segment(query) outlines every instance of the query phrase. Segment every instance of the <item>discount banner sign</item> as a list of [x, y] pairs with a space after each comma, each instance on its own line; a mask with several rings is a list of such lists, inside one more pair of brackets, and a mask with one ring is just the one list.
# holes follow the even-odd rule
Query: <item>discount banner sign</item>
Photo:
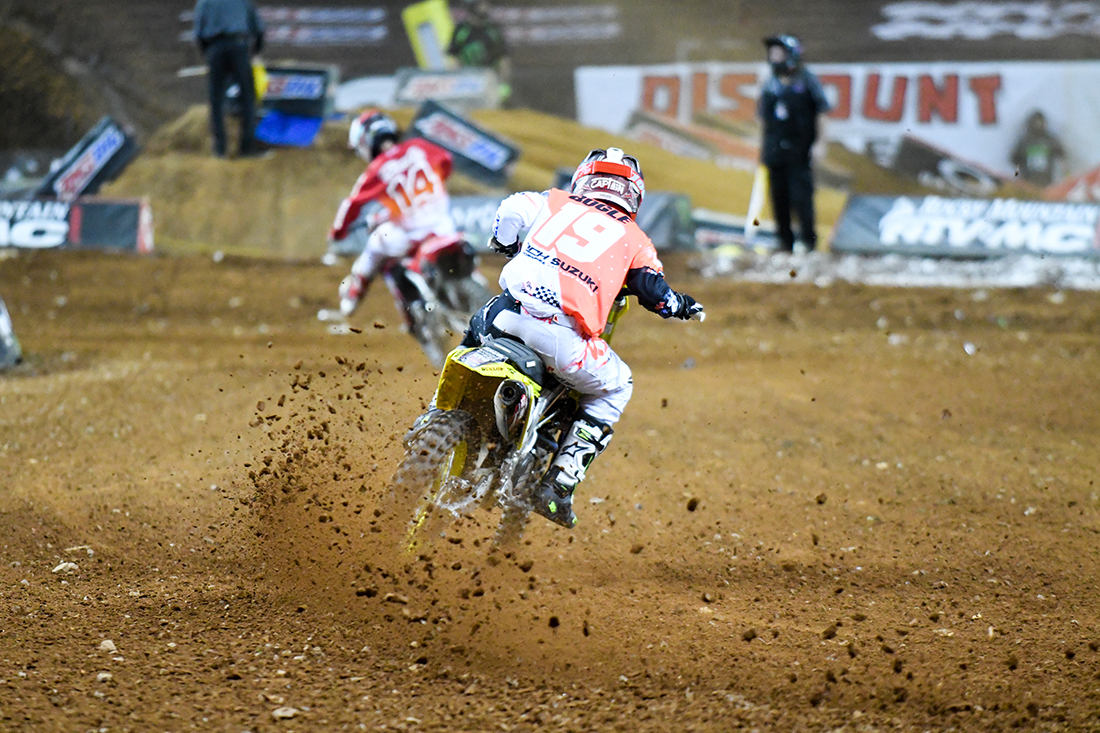
[[[1041, 111], [1067, 152], [1067, 168], [1072, 175], [1100, 165], [1100, 96], [1082, 92], [1100, 87], [1100, 61], [1076, 62], [820, 64], [810, 66], [818, 76], [832, 107], [826, 118], [823, 135], [859, 153], [874, 150], [894, 154], [905, 135], [934, 144], [952, 156], [971, 162], [1009, 179], [1015, 173], [1011, 153], [1033, 111]], [[741, 123], [754, 119], [760, 89], [771, 73], [765, 64], [737, 63], [686, 63], [649, 66], [581, 67], [575, 73], [578, 119], [582, 124], [622, 134], [637, 111], [690, 123], [700, 112]]]

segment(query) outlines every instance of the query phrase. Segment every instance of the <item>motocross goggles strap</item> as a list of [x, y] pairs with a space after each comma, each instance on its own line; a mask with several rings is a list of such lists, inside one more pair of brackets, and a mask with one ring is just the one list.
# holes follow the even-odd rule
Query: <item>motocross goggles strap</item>
[[[573, 180], [574, 184], [578, 183], [581, 178], [597, 173], [625, 178], [629, 182], [639, 190], [639, 198], [644, 196], [645, 188], [644, 181], [638, 161], [631, 156], [623, 156], [621, 164], [601, 158], [595, 160], [591, 154], [576, 170]], [[603, 151], [593, 151], [593, 153], [603, 153]]]

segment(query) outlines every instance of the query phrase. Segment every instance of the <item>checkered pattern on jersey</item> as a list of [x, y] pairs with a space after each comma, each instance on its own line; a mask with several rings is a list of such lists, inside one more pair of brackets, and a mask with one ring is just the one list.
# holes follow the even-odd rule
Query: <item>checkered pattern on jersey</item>
[[552, 306], [561, 309], [561, 304], [555, 293], [551, 290], [542, 286], [538, 286], [533, 288], [527, 287], [522, 288], [524, 293]]

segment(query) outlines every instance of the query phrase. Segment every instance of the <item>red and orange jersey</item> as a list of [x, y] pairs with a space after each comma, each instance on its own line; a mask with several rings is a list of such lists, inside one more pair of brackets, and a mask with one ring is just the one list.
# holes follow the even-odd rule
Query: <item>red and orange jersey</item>
[[367, 202], [377, 201], [385, 207], [389, 220], [407, 232], [410, 238], [415, 241], [434, 233], [441, 235], [453, 234], [455, 230], [450, 214], [450, 204], [445, 182], [452, 170], [453, 158], [447, 151], [423, 139], [412, 139], [399, 144], [376, 157], [357, 181], [349, 197], [342, 202], [329, 236], [335, 240], [343, 239]]
[[663, 269], [653, 244], [629, 216], [603, 202], [553, 189], [545, 197], [528, 194], [516, 194], [505, 201], [498, 213], [498, 226], [508, 222], [530, 227], [519, 253], [502, 270], [500, 283], [535, 316], [547, 317], [561, 311], [574, 319], [579, 330], [589, 337], [602, 333], [608, 314], [630, 271], [647, 269], [660, 274]]

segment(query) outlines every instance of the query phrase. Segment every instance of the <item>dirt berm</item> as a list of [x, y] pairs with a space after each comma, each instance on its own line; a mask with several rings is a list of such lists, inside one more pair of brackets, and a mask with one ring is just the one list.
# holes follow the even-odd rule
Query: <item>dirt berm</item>
[[[210, 156], [206, 109], [196, 106], [180, 118], [155, 133], [143, 153], [105, 193], [112, 196], [148, 196], [152, 200], [158, 248], [174, 251], [213, 247], [236, 253], [266, 254], [292, 258], [317, 257], [326, 250], [325, 236], [337, 208], [364, 166], [346, 147], [347, 123], [327, 123], [314, 147], [304, 149], [277, 149], [271, 157], [258, 160], [219, 160]], [[551, 185], [556, 168], [575, 166], [591, 148], [618, 145], [636, 154], [642, 161], [648, 189], [689, 193], [694, 206], [732, 213], [745, 213], [752, 184], [752, 175], [743, 171], [723, 169], [707, 162], [682, 158], [654, 147], [581, 126], [566, 120], [528, 110], [477, 112], [476, 121], [519, 145], [523, 154], [510, 182], [510, 190], [543, 190]], [[838, 216], [844, 200], [843, 192], [821, 188], [817, 195], [821, 231], [824, 235]], [[486, 190], [474, 182], [455, 175], [450, 186], [453, 193], [472, 193]], [[393, 114], [404, 127], [411, 118], [411, 110], [398, 110]]]

